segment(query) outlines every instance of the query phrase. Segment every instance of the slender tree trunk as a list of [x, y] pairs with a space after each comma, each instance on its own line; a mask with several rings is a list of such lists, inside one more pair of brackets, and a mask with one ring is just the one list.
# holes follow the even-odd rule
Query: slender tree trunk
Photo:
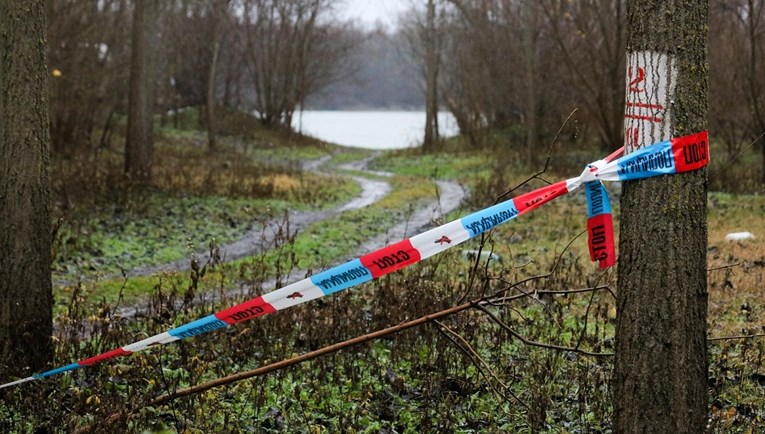
[[[707, 171], [703, 170], [684, 174], [626, 182], [623, 191], [618, 286], [615, 366], [614, 371], [615, 433], [703, 433], [707, 418], [707, 361], [706, 328], [707, 297], [706, 264], [707, 229], [706, 216]], [[708, 3], [701, 0], [630, 0], [628, 4], [627, 46], [628, 72], [626, 91], [625, 130], [628, 152], [648, 144], [707, 129], [708, 66], [707, 61], [707, 27]]]
[[[747, 12], [746, 17], [749, 48], [749, 70], [747, 73], [747, 77], [749, 85], [749, 94], [752, 102], [751, 106], [752, 122], [755, 130], [753, 136], [756, 137], [765, 132], [765, 115], [761, 106], [762, 96], [762, 78], [758, 64], [760, 57], [763, 40], [758, 24], [763, 18], [763, 5], [755, 0], [749, 0], [747, 3]], [[765, 141], [761, 140], [760, 144], [762, 152], [762, 167], [761, 182], [765, 185]]]
[[52, 322], [50, 202], [48, 166], [49, 162], [49, 135], [45, 0], [10, 1], [2, 0], [0, 4], [0, 106], [0, 217], [0, 357], [0, 377], [5, 381], [12, 375], [24, 376], [41, 369], [52, 360]]
[[437, 86], [439, 62], [437, 48], [435, 0], [428, 0], [427, 7], [426, 20], [424, 32], [425, 55], [426, 103], [426, 118], [423, 145], [423, 150], [432, 150], [437, 140], [437, 113], [438, 109], [437, 92]]
[[216, 71], [220, 48], [220, 40], [216, 34], [215, 36], [216, 39], [213, 44], [213, 55], [209, 67], [207, 89], [206, 115], [207, 119], [208, 139], [208, 150], [212, 151], [217, 148], [215, 129], [215, 83]]
[[535, 34], [537, 30], [537, 18], [539, 5], [532, 2], [524, 2], [522, 11], [524, 18], [526, 24], [523, 31], [523, 43], [525, 59], [526, 88], [525, 109], [526, 137], [526, 151], [527, 163], [533, 167], [536, 162], [538, 128], [537, 121], [537, 110], [538, 106], [537, 99], [536, 73], [537, 69], [536, 64], [536, 39]]
[[132, 183], [139, 185], [149, 183], [151, 176], [151, 150], [150, 133], [148, 129], [150, 118], [147, 108], [147, 81], [146, 48], [147, 32], [146, 18], [147, 4], [153, 0], [135, 0], [134, 7], [131, 49], [130, 75], [125, 156], [125, 172]]
[[228, 13], [229, 2], [218, 1], [212, 5], [212, 56], [208, 71], [208, 77], [206, 103], [206, 111], [208, 135], [208, 150], [212, 151], [217, 148], [215, 128], [216, 128], [215, 115], [215, 107], [216, 103], [215, 99], [216, 77], [221, 47], [226, 20]]

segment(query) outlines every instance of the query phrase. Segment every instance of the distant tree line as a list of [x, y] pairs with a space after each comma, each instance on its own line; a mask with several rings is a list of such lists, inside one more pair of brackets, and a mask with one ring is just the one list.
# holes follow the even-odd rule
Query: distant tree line
[[[423, 90], [432, 88], [426, 80], [433, 80], [439, 91], [428, 91], [438, 99], [437, 106], [447, 108], [455, 117], [461, 132], [480, 143], [488, 130], [503, 130], [515, 132], [515, 147], [525, 144], [532, 156], [535, 145], [547, 144], [565, 116], [575, 108], [579, 108], [580, 137], [596, 142], [604, 150], [612, 150], [623, 142], [626, 6], [627, 0], [598, 0], [580, 1], [558, 0], [419, 0], [404, 20], [401, 31], [409, 34], [410, 50], [418, 59]], [[710, 129], [713, 137], [724, 142], [730, 159], [765, 131], [765, 2], [761, 0], [711, 0], [709, 17]], [[765, 183], [765, 146], [760, 143], [763, 155], [763, 179]]]
[[[136, 4], [149, 5], [144, 21], [147, 52], [141, 58], [145, 65], [146, 111], [161, 115], [185, 106], [203, 106], [207, 108], [199, 123], [208, 127], [210, 148], [215, 148], [215, 107], [224, 106], [252, 112], [267, 127], [289, 127], [298, 108], [429, 108], [424, 148], [431, 148], [438, 142], [437, 109], [452, 112], [462, 133], [480, 144], [492, 130], [510, 131], [514, 146], [524, 147], [532, 160], [537, 146], [549, 142], [564, 116], [579, 107], [578, 136], [608, 151], [623, 142], [626, 0], [569, 1], [565, 0], [416, 0], [396, 30], [364, 30], [335, 18], [339, 0], [52, 0], [48, 1], [50, 66], [57, 71], [51, 79], [51, 126], [53, 153], [67, 155], [83, 146], [107, 148], [119, 115], [128, 113], [134, 13]], [[724, 142], [730, 159], [765, 130], [765, 17], [763, 0], [710, 0], [710, 128], [714, 137]], [[151, 141], [151, 134], [139, 135]]]
[[338, 0], [49, 0], [47, 4], [50, 77], [52, 150], [55, 156], [67, 157], [86, 149], [109, 148], [113, 132], [121, 115], [128, 117], [125, 170], [134, 180], [145, 182], [150, 174], [153, 115], [165, 115], [187, 106], [206, 107], [199, 124], [207, 126], [209, 147], [215, 149], [215, 107], [225, 106], [252, 113], [267, 127], [289, 127], [295, 110], [311, 95], [337, 80], [350, 76], [354, 69], [348, 62], [350, 52], [359, 38], [351, 26], [335, 18], [332, 12]]

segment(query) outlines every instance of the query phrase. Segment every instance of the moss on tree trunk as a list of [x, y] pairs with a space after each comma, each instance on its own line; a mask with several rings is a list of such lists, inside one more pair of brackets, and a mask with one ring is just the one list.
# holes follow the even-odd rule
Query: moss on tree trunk
[[0, 381], [7, 381], [11, 375], [24, 376], [41, 369], [52, 360], [52, 315], [49, 184], [48, 165], [49, 141], [45, 2], [41, 0], [18, 1], [0, 0], [0, 245], [2, 249], [0, 253]]
[[[615, 433], [699, 433], [704, 431], [707, 417], [707, 361], [706, 328], [707, 296], [706, 265], [707, 228], [706, 217], [707, 173], [703, 171], [636, 181], [626, 182], [623, 189], [618, 286], [615, 369], [614, 373]], [[646, 145], [647, 138], [656, 141], [707, 130], [707, 91], [708, 87], [707, 34], [708, 5], [706, 1], [664, 0], [630, 0], [628, 4], [627, 57], [639, 52], [645, 65], [655, 65], [664, 56], [671, 66], [663, 69], [666, 89], [674, 88], [665, 102], [659, 101], [654, 104], [663, 108], [647, 117], [665, 122], [631, 123], [633, 119], [625, 115], [627, 144]], [[641, 91], [640, 72], [634, 64], [628, 64], [627, 101], [634, 100]]]

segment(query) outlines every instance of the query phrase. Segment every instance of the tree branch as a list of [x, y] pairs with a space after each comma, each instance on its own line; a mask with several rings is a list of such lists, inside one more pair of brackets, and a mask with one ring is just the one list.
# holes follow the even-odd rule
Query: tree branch
[[437, 320], [433, 320], [438, 327], [440, 332], [446, 336], [453, 343], [471, 360], [492, 389], [496, 394], [505, 400], [509, 401], [508, 397], [491, 381], [492, 378], [500, 385], [503, 390], [508, 392], [513, 399], [528, 409], [528, 405], [511, 391], [508, 386], [492, 371], [490, 367], [461, 335], [451, 328]]
[[595, 357], [611, 357], [615, 355], [612, 353], [602, 353], [592, 352], [572, 347], [568, 347], [534, 341], [532, 341], [524, 337], [509, 326], [500, 319], [493, 313], [480, 304], [476, 304], [472, 306], [484, 312], [496, 323], [515, 337], [527, 345], [561, 351], [567, 351]]

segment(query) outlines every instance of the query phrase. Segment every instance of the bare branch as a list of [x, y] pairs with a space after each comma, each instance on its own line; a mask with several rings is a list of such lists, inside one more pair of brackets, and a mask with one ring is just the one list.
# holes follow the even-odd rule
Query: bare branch
[[492, 379], [501, 386], [502, 390], [506, 391], [515, 401], [527, 408], [529, 408], [527, 404], [512, 392], [508, 386], [492, 371], [490, 367], [461, 335], [451, 328], [436, 319], [434, 322], [439, 327], [439, 331], [443, 334], [468, 356], [485, 379], [493, 391], [502, 398], [509, 401], [508, 397], [491, 381]]
[[757, 333], [759, 334], [743, 335], [733, 336], [711, 337], [707, 339], [708, 342], [728, 340], [749, 339], [759, 338], [761, 337], [765, 337], [765, 333]]
[[572, 347], [568, 347], [534, 341], [528, 339], [524, 337], [509, 326], [500, 319], [492, 312], [480, 304], [475, 304], [474, 307], [484, 312], [496, 323], [515, 337], [527, 345], [550, 349], [560, 351], [565, 351], [577, 353], [584, 355], [596, 357], [612, 357], [614, 353], [604, 353], [592, 352]]

